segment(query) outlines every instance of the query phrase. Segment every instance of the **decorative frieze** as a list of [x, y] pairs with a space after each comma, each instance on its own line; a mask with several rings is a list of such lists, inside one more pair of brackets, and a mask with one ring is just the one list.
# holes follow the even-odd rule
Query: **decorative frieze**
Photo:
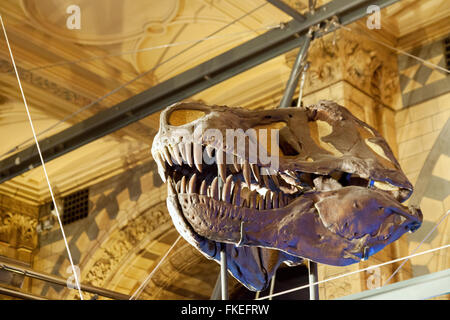
[[[16, 250], [20, 249], [25, 250], [31, 253], [37, 246], [38, 240], [36, 229], [38, 221], [38, 208], [23, 203], [14, 199], [0, 195], [0, 244], [3, 248], [7, 247]], [[5, 252], [9, 252], [7, 249]]]

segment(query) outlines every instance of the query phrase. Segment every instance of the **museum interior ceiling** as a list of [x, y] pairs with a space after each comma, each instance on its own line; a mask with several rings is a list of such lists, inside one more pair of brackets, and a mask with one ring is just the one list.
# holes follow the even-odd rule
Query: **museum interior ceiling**
[[[265, 0], [95, 0], [1, 0], [0, 9], [35, 129], [40, 140], [52, 136], [175, 76], [271, 30], [282, 28], [293, 18]], [[323, 99], [337, 102], [377, 130], [390, 145], [404, 172], [416, 189], [409, 201], [421, 206], [424, 217], [422, 228], [390, 245], [367, 261], [344, 267], [335, 267], [319, 264], [318, 279], [324, 279], [410, 254], [450, 208], [450, 121], [450, 77], [448, 72], [450, 51], [450, 3], [446, 0], [402, 0], [381, 10], [381, 29], [368, 29], [364, 18], [312, 41], [307, 59], [310, 63], [303, 91], [303, 104], [314, 104]], [[75, 265], [79, 267], [81, 283], [111, 291], [114, 297], [148, 299], [209, 299], [217, 281], [219, 265], [205, 257], [183, 239], [179, 239], [166, 208], [166, 187], [159, 176], [150, 150], [159, 126], [159, 111], [45, 163], [63, 220], [64, 228]], [[62, 279], [74, 279], [42, 166], [28, 168], [22, 173], [2, 180], [0, 187], [0, 262]], [[224, 105], [255, 110], [275, 109], [279, 104], [299, 48], [296, 48], [188, 97], [210, 105]], [[11, 158], [35, 143], [5, 39], [2, 34], [0, 41], [0, 162]], [[78, 291], [56, 283], [13, 273], [4, 268], [0, 272], [0, 287], [47, 299], [79, 299]], [[396, 263], [372, 272], [364, 272], [320, 285], [319, 296], [323, 299], [332, 299], [374, 288], [385, 282], [401, 263]], [[409, 260], [393, 279], [397, 281], [448, 269], [450, 262], [447, 249]], [[306, 266], [280, 268], [277, 291], [308, 283]], [[445, 218], [421, 246], [421, 251], [448, 244], [450, 224]], [[230, 277], [230, 298], [254, 298], [255, 294]], [[68, 6], [79, 5], [81, 20], [80, 28], [67, 28]], [[308, 0], [284, 0], [286, 4], [303, 14], [308, 11]], [[308, 299], [308, 292], [299, 291], [284, 298]], [[103, 299], [112, 298], [85, 291], [84, 299]], [[330, 2], [317, 0], [317, 8]], [[15, 298], [4, 294], [0, 299]], [[406, 54], [420, 57], [419, 61]]]

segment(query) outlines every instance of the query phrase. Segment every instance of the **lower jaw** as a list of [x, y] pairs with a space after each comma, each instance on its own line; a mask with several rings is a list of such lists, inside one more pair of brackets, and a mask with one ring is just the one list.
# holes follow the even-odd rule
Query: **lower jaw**
[[[307, 258], [317, 262], [332, 265], [348, 265], [359, 261], [342, 257], [337, 251], [343, 251], [347, 244], [341, 243], [338, 250], [324, 254], [320, 254], [319, 246], [326, 247], [333, 247], [318, 244], [316, 249], [311, 243], [303, 245], [301, 238], [294, 234], [294, 238], [286, 241], [277, 238], [279, 230], [275, 227], [277, 218], [282, 219], [280, 214], [283, 210], [278, 210], [278, 216], [271, 210], [263, 210], [256, 212], [250, 208], [237, 208], [229, 204], [198, 195], [178, 194], [177, 199], [181, 206], [185, 203], [186, 207], [183, 211], [184, 217], [198, 235], [205, 238], [216, 242], [232, 244], [236, 246], [251, 246], [262, 247], [282, 251], [290, 255], [301, 258]], [[313, 212], [313, 201], [306, 197], [298, 200], [289, 205], [294, 211], [296, 206], [300, 212], [304, 212], [312, 218], [316, 215]], [[282, 232], [285, 237], [291, 238], [288, 233]], [[189, 210], [195, 207], [194, 211]]]
[[[349, 250], [351, 254], [346, 256], [345, 250], [351, 246], [351, 241], [341, 237], [328, 242], [328, 248], [334, 244], [341, 243], [328, 253], [321, 252], [319, 248], [324, 246], [317, 241], [314, 245], [305, 246], [311, 248], [304, 251], [301, 232], [290, 235], [290, 241], [283, 242], [280, 238], [279, 222], [295, 211], [297, 219], [301, 220], [301, 216], [310, 214], [312, 220], [317, 214], [314, 210], [314, 194], [305, 194], [283, 208], [279, 209], [257, 210], [253, 208], [238, 207], [226, 202], [216, 200], [204, 195], [186, 193], [182, 194], [177, 193], [176, 198], [183, 210], [184, 217], [197, 234], [212, 241], [228, 243], [238, 246], [259, 246], [283, 251], [294, 256], [307, 258], [317, 262], [338, 266], [349, 265], [369, 257], [400, 237], [405, 232], [400, 232], [385, 241], [370, 245], [367, 250]], [[367, 246], [366, 242], [361, 242], [358, 247], [363, 248]], [[325, 228], [324, 233], [329, 232]], [[293, 241], [298, 243], [287, 243]], [[295, 221], [297, 225], [300, 221]], [[315, 220], [315, 224], [320, 223]], [[265, 229], [265, 233], [260, 231]]]

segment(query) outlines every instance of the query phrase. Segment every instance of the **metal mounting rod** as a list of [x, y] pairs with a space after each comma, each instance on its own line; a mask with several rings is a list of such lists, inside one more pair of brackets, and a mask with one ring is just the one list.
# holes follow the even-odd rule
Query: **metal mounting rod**
[[303, 91], [304, 85], [306, 78], [307, 71], [309, 67], [309, 62], [306, 62], [301, 73], [301, 77], [300, 84], [299, 92], [297, 104], [297, 107], [301, 107], [302, 105]]
[[299, 51], [290, 74], [282, 100], [281, 100], [279, 108], [285, 108], [291, 106], [292, 99], [299, 80], [307, 52], [309, 48], [312, 35], [310, 31], [305, 39], [303, 44]]
[[221, 287], [221, 296], [222, 300], [228, 300], [229, 296], [228, 295], [227, 266], [226, 247], [225, 243], [221, 245], [220, 258], [220, 263], [221, 269], [220, 267]]
[[[44, 281], [62, 286], [67, 286], [67, 279], [35, 271], [31, 269], [8, 263], [0, 262], [0, 269], [19, 274]], [[129, 300], [130, 296], [116, 292], [101, 288], [89, 285], [84, 284], [80, 284], [82, 292], [84, 291], [96, 294], [100, 296], [107, 297], [112, 299], [121, 300]]]
[[[315, 14], [306, 14], [306, 20], [302, 22], [293, 19], [281, 28], [273, 29], [178, 75], [146, 90], [112, 107], [99, 112], [91, 117], [76, 124], [39, 142], [44, 159], [47, 162], [118, 130], [162, 109], [171, 104], [190, 97], [195, 94], [273, 58], [298, 47], [304, 39], [309, 28], [337, 15], [341, 25], [346, 25], [367, 15], [367, 6], [371, 4], [383, 8], [400, 0], [334, 0], [316, 9]], [[35, 144], [0, 161], [0, 183], [7, 181], [31, 169], [41, 165]]]
[[227, 255], [226, 248], [225, 244], [222, 244], [222, 246], [220, 249], [220, 287], [222, 294], [222, 300], [228, 300], [228, 281], [227, 276], [228, 278], [228, 273], [227, 268], [228, 270], [227, 261]]
[[[315, 283], [318, 281], [317, 263], [313, 262], [314, 261], [309, 260], [308, 266], [309, 274], [309, 282], [310, 284]], [[319, 300], [319, 289], [317, 284], [315, 285], [311, 285], [309, 288], [310, 300]]]
[[27, 293], [21, 291], [13, 290], [8, 288], [2, 287], [0, 287], [0, 294], [8, 296], [26, 300], [49, 300], [46, 298]]
[[273, 275], [271, 280], [269, 293], [270, 297], [269, 300], [272, 300], [272, 296], [274, 292], [276, 277], [276, 270]]

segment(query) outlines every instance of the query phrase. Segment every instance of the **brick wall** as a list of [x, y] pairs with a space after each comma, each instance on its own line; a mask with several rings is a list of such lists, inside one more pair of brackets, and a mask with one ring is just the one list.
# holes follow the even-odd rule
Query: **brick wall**
[[[398, 147], [398, 157], [402, 168], [415, 187], [415, 191], [408, 204], [419, 204], [425, 217], [422, 227], [413, 234], [408, 235], [409, 243], [409, 252], [412, 253], [439, 221], [450, 209], [450, 76], [444, 72], [421, 65], [416, 61], [408, 57], [399, 57], [399, 68], [403, 102], [403, 109], [396, 113], [395, 119]], [[411, 260], [413, 275], [418, 276], [425, 274], [444, 270], [450, 267], [450, 257], [447, 249], [434, 253], [416, 257]], [[450, 231], [450, 220], [448, 216], [421, 246], [418, 252], [448, 244]], [[442, 41], [437, 41], [429, 45], [414, 49], [410, 52], [428, 61], [445, 67]]]

